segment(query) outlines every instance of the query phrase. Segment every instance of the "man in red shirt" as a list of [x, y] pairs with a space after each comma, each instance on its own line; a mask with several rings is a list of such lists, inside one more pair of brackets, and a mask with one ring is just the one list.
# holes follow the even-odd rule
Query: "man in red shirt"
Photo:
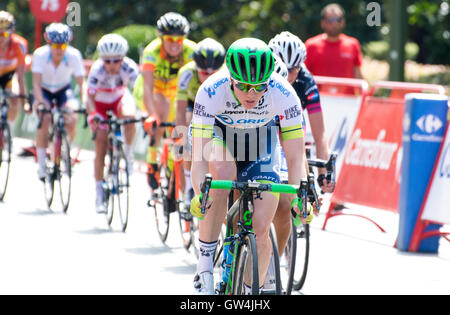
[[329, 4], [321, 10], [321, 26], [324, 33], [308, 39], [305, 43], [307, 51], [307, 56], [305, 64], [313, 75], [352, 78], [362, 78], [361, 70], [362, 56], [359, 41], [354, 38], [341, 33], [345, 26], [344, 10], [339, 4]]

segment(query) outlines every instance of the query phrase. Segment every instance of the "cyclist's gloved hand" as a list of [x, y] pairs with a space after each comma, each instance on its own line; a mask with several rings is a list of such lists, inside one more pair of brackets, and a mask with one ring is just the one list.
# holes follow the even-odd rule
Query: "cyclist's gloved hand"
[[297, 214], [296, 218], [294, 219], [294, 223], [297, 227], [300, 223], [305, 224], [310, 224], [313, 218], [313, 214], [314, 210], [311, 204], [307, 202], [307, 207], [306, 218], [304, 217], [303, 212], [301, 200], [297, 198], [294, 198], [291, 203], [291, 207]]
[[319, 186], [324, 193], [331, 193], [334, 191], [334, 187], [333, 183], [328, 181], [325, 174], [319, 174], [317, 178], [317, 183], [318, 181]]
[[[196, 217], [200, 220], [204, 220], [203, 219], [206, 213], [202, 213], [201, 206], [201, 195], [195, 195], [193, 199], [191, 201], [190, 211], [192, 215]], [[212, 202], [212, 198], [210, 197], [208, 197], [207, 207], [205, 208], [209, 209], [209, 206], [210, 208]]]
[[143, 125], [144, 127], [144, 129], [148, 134], [153, 135], [155, 131], [155, 129], [160, 123], [159, 119], [158, 117], [154, 115], [150, 115], [150, 116], [146, 118]]

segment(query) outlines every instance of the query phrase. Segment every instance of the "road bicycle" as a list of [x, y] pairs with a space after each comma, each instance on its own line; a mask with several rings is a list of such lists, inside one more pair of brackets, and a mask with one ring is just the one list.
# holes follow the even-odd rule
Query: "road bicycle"
[[[163, 138], [158, 167], [159, 178], [158, 187], [153, 193], [151, 198], [148, 203], [148, 206], [154, 209], [156, 226], [161, 241], [165, 243], [167, 239], [169, 231], [171, 213], [178, 212], [180, 230], [183, 246], [188, 250], [192, 247], [196, 257], [199, 252], [196, 241], [198, 238], [198, 222], [191, 214], [185, 204], [183, 189], [184, 182], [183, 159], [181, 158], [183, 147], [181, 143], [181, 138], [175, 135], [175, 137], [167, 137]], [[175, 127], [175, 123], [165, 122], [158, 123], [156, 119], [152, 120], [147, 120], [148, 131], [151, 136], [155, 133], [157, 128], [168, 128], [169, 133]], [[151, 138], [150, 145], [153, 145]]]
[[0, 201], [4, 201], [3, 200], [5, 196], [9, 177], [10, 166], [12, 157], [12, 137], [10, 127], [7, 119], [8, 109], [8, 99], [13, 98], [24, 98], [28, 100], [28, 97], [24, 95], [15, 95], [4, 89], [0, 85], [0, 108], [1, 112], [0, 121]]
[[[308, 270], [310, 246], [310, 228], [309, 224], [304, 225], [297, 220], [291, 220], [291, 233], [284, 253], [281, 259], [281, 275], [283, 288], [288, 296], [294, 290], [301, 290], [305, 282]], [[318, 211], [320, 209], [320, 202], [316, 190], [314, 180], [313, 167], [318, 168], [326, 168], [326, 179], [335, 185], [336, 179], [336, 164], [337, 154], [331, 154], [328, 161], [317, 159], [308, 159], [308, 163], [310, 171], [306, 181], [301, 188], [302, 199], [311, 203], [315, 203]]]
[[71, 151], [71, 142], [65, 126], [65, 115], [72, 114], [81, 114], [85, 116], [85, 121], [84, 128], [87, 127], [86, 109], [75, 110], [53, 104], [52, 109], [46, 108], [44, 104], [38, 104], [37, 111], [40, 116], [38, 129], [42, 128], [42, 124], [44, 115], [51, 115], [51, 123], [49, 135], [49, 143], [50, 153], [46, 154], [46, 175], [43, 180], [44, 188], [44, 192], [47, 204], [50, 210], [54, 199], [55, 185], [56, 181], [59, 187], [60, 197], [63, 212], [67, 213], [70, 201], [71, 193], [72, 166]]
[[122, 125], [131, 124], [142, 122], [143, 118], [134, 119], [130, 118], [118, 119], [112, 110], [107, 111], [107, 120], [102, 120], [96, 116], [93, 121], [98, 124], [94, 131], [92, 140], [95, 140], [99, 125], [107, 126], [108, 149], [105, 158], [105, 173], [103, 183], [104, 202], [107, 210], [106, 215], [107, 224], [111, 227], [113, 221], [114, 213], [117, 209], [119, 216], [121, 231], [125, 232], [128, 225], [129, 211], [129, 201], [130, 173], [129, 164], [124, 149], [124, 140], [122, 136]]
[[275, 270], [275, 290], [260, 290], [259, 283], [258, 257], [255, 236], [252, 225], [252, 219], [257, 211], [254, 207], [254, 199], [261, 199], [261, 193], [268, 191], [280, 193], [287, 193], [296, 194], [299, 198], [303, 198], [300, 192], [300, 186], [284, 184], [266, 184], [255, 182], [242, 182], [234, 181], [212, 180], [211, 174], [207, 174], [201, 188], [201, 207], [203, 214], [206, 210], [206, 201], [208, 197], [210, 189], [216, 189], [239, 190], [240, 196], [227, 211], [225, 239], [214, 258], [214, 266], [221, 262], [222, 267], [222, 275], [214, 277], [220, 279], [217, 284], [216, 291], [218, 294], [231, 295], [241, 295], [245, 293], [244, 282], [244, 277], [246, 277], [246, 281], [250, 288], [252, 295], [267, 294], [282, 294], [278, 249], [272, 233], [271, 239]]

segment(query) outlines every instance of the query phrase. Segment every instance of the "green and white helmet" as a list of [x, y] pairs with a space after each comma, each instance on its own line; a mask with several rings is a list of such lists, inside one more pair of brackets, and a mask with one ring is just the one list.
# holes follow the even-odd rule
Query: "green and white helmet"
[[274, 69], [274, 58], [271, 50], [267, 44], [261, 40], [254, 38], [243, 38], [234, 42], [228, 49], [226, 57], [226, 63], [232, 78], [240, 82], [251, 84], [258, 84], [266, 82], [268, 80]]

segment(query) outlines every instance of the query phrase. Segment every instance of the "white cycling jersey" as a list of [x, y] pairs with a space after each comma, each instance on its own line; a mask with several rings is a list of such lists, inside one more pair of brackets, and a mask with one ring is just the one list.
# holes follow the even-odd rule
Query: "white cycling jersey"
[[212, 138], [213, 126], [216, 119], [225, 126], [236, 128], [257, 128], [265, 125], [271, 121], [278, 115], [280, 119], [281, 135], [283, 140], [303, 137], [301, 103], [293, 87], [283, 78], [278, 73], [274, 73], [270, 76], [268, 89], [264, 93], [257, 106], [251, 109], [245, 109], [240, 103], [234, 95], [230, 87], [230, 75], [228, 69], [223, 69], [208, 78], [200, 87], [196, 96], [193, 113], [192, 126], [192, 137], [203, 138]]
[[133, 60], [125, 56], [118, 74], [111, 75], [106, 71], [102, 58], [95, 61], [91, 69], [88, 79], [88, 93], [91, 95], [95, 95], [95, 102], [112, 103], [122, 97], [126, 91], [127, 87], [133, 88], [138, 75], [139, 75], [139, 68]]
[[42, 87], [52, 93], [54, 93], [71, 84], [72, 76], [79, 77], [84, 77], [86, 74], [85, 69], [83, 65], [81, 53], [76, 48], [69, 46], [66, 48], [64, 57], [61, 63], [56, 68], [51, 59], [51, 48], [48, 44], [35, 50], [33, 54], [32, 71], [34, 73], [38, 73], [42, 74]]

